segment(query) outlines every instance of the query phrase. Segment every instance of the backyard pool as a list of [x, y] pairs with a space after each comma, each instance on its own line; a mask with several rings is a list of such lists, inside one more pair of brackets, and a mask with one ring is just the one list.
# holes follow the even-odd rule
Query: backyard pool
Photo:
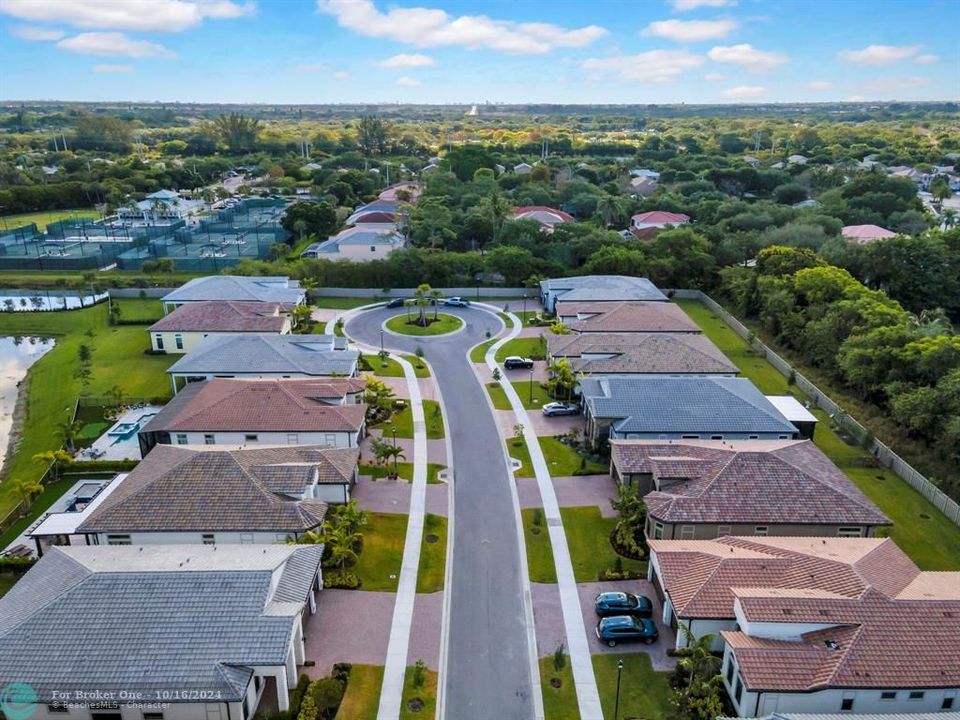
[[154, 406], [144, 406], [129, 410], [125, 413], [104, 433], [89, 447], [81, 452], [81, 456], [85, 459], [117, 460], [128, 459], [140, 460], [141, 456], [137, 434], [161, 409]]

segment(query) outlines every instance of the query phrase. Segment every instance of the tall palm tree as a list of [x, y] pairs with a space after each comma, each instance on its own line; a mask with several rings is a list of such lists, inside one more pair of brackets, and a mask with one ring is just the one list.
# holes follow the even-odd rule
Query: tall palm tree
[[438, 289], [431, 289], [429, 293], [429, 297], [433, 303], [434, 309], [434, 321], [438, 320], [438, 314], [439, 302], [443, 295], [442, 291]]
[[608, 228], [615, 224], [619, 224], [623, 221], [625, 214], [625, 203], [622, 197], [610, 194], [606, 194], [598, 199], [597, 203], [596, 212], [604, 227]]
[[83, 425], [82, 421], [62, 422], [59, 427], [67, 450], [72, 453], [75, 452], [75, 444]]
[[426, 310], [430, 301], [431, 286], [425, 283], [418, 286], [414, 292], [414, 296], [413, 300], [419, 311], [419, 317], [416, 324], [426, 327], [428, 323], [426, 316]]
[[9, 483], [11, 493], [18, 499], [23, 507], [20, 515], [25, 516], [29, 510], [34, 496], [43, 491], [43, 485], [39, 482], [31, 478], [21, 477]]

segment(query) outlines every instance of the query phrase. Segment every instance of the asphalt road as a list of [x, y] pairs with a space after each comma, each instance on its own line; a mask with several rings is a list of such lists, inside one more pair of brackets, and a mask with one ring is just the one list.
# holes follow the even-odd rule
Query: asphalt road
[[[480, 310], [446, 308], [442, 311], [466, 319], [466, 329], [451, 336], [410, 338], [383, 333], [385, 348], [411, 353], [420, 345], [433, 369], [442, 397], [452, 443], [455, 503], [454, 533], [446, 685], [447, 716], [452, 720], [527, 720], [534, 715], [528, 647], [525, 630], [519, 543], [510, 486], [512, 480], [494, 417], [487, 402], [485, 388], [477, 381], [466, 354], [469, 348], [485, 340], [485, 330], [495, 334], [501, 328], [498, 318]], [[347, 334], [373, 347], [380, 347], [380, 328], [385, 319], [405, 311], [401, 309], [376, 309], [361, 314], [346, 323]]]

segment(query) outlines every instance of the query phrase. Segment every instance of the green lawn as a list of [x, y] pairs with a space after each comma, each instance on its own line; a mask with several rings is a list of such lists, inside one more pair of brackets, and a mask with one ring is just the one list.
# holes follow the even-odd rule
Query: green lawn
[[[579, 720], [580, 715], [571, 664], [568, 657], [565, 666], [559, 671], [555, 671], [552, 656], [539, 659], [545, 720]], [[560, 688], [555, 688], [550, 681], [554, 679], [560, 680]]]
[[[818, 409], [813, 411], [820, 421], [815, 433], [815, 444], [895, 523], [889, 535], [922, 569], [935, 571], [960, 570], [960, 529], [952, 523], [930, 503], [895, 474], [880, 468], [869, 467], [871, 457], [859, 448], [847, 444], [831, 430], [831, 422], [827, 414]], [[787, 379], [763, 358], [748, 353], [746, 343], [728, 327], [723, 320], [699, 301], [680, 300], [679, 304], [704, 332], [740, 369], [742, 374], [754, 382], [765, 394], [791, 394], [799, 398], [804, 397], [796, 387], [788, 384]]]
[[121, 321], [139, 321], [145, 324], [152, 324], [164, 316], [161, 299], [156, 298], [116, 298], [111, 300], [112, 304], [119, 308]]
[[[392, 358], [387, 358], [387, 363], [382, 363], [378, 356], [367, 356], [368, 361], [373, 368], [374, 374], [381, 377], [405, 377], [402, 366]], [[421, 378], [430, 377], [429, 367], [414, 355], [403, 355], [402, 357], [413, 365], [416, 377]]]
[[354, 664], [351, 669], [345, 693], [336, 716], [336, 720], [376, 720], [379, 706], [379, 700], [383, 677], [384, 668], [380, 666]]
[[403, 514], [369, 512], [367, 525], [363, 529], [363, 549], [353, 569], [362, 580], [361, 589], [367, 591], [393, 591], [397, 589], [407, 525], [408, 516]]
[[483, 363], [484, 361], [485, 355], [490, 346], [497, 340], [491, 339], [472, 348], [470, 352], [470, 360], [474, 363]]
[[[527, 559], [529, 579], [533, 582], [555, 584], [557, 580], [551, 542], [545, 520], [540, 509], [528, 508], [521, 511]], [[534, 522], [539, 512], [539, 525]]]
[[507, 453], [509, 457], [519, 461], [521, 465], [520, 469], [516, 471], [515, 477], [535, 477], [528, 449], [523, 438], [518, 439], [511, 437], [506, 440]]
[[[87, 309], [62, 312], [40, 313], [0, 313], [0, 335], [34, 335], [55, 337], [56, 345], [30, 368], [27, 375], [27, 414], [18, 451], [10, 458], [8, 476], [39, 478], [45, 470], [31, 459], [35, 454], [62, 446], [59, 425], [70, 420], [79, 393], [102, 396], [114, 386], [119, 386], [127, 397], [150, 398], [169, 398], [172, 392], [166, 369], [180, 356], [144, 354], [150, 344], [143, 326], [108, 326], [105, 303]], [[85, 389], [74, 375], [77, 364], [78, 348], [85, 344], [90, 348], [92, 373], [89, 385]], [[17, 503], [0, 484], [0, 518]]]
[[592, 659], [604, 716], [613, 719], [616, 695], [618, 668], [617, 661], [622, 661], [624, 665], [621, 677], [619, 712], [621, 718], [641, 718], [645, 720], [664, 720], [670, 716], [672, 694], [668, 681], [669, 673], [653, 671], [650, 656], [644, 653], [632, 654], [606, 654], [594, 655]]
[[542, 387], [540, 381], [522, 380], [524, 381], [512, 381], [511, 383], [518, 395], [525, 409], [532, 410], [539, 410], [544, 405], [553, 401], [546, 388]]
[[[362, 464], [360, 467], [360, 474], [371, 476], [375, 479], [386, 478], [393, 470], [393, 464], [389, 463], [388, 465], [382, 466], [370, 464]], [[427, 470], [427, 484], [439, 484], [442, 482], [438, 477], [439, 472], [445, 469], [447, 466], [437, 463], [428, 463]], [[398, 462], [396, 466], [398, 476], [408, 482], [412, 482], [413, 476], [413, 462]]]
[[[64, 272], [32, 270], [0, 270], [0, 286], [5, 288], [40, 289], [63, 287], [82, 282], [84, 271]], [[179, 272], [147, 275], [140, 271], [124, 271], [116, 269], [96, 272], [97, 281], [108, 287], [130, 287], [142, 280], [151, 285], [167, 287], [175, 287], [202, 275], [202, 273]]]
[[464, 324], [460, 318], [449, 314], [439, 313], [435, 321], [432, 313], [428, 313], [429, 326], [423, 326], [407, 321], [407, 314], [396, 315], [387, 321], [385, 327], [393, 332], [405, 335], [422, 336], [433, 336], [446, 334], [454, 332], [462, 328]]
[[[386, 422], [376, 426], [383, 430], [385, 440], [392, 440], [392, 428], [397, 427], [397, 438], [413, 438], [413, 423], [411, 406], [408, 404], [403, 410], [395, 414]], [[442, 413], [439, 402], [428, 399], [423, 401], [423, 408], [426, 425], [427, 439], [441, 439], [445, 437]]]
[[499, 382], [494, 381], [486, 384], [486, 387], [492, 402], [495, 409], [500, 410], [510, 410], [512, 407], [505, 392]]
[[[414, 667], [408, 665], [405, 675], [400, 716], [400, 720], [426, 720], [434, 718], [436, 711], [436, 702], [438, 678], [438, 673], [430, 670], [424, 670], [425, 680], [423, 686], [419, 688], [414, 687], [413, 682]], [[419, 698], [423, 703], [423, 707], [419, 712], [415, 712], [410, 709], [409, 702], [415, 698]]]
[[551, 436], [538, 437], [540, 445], [551, 474], [556, 477], [564, 477], [576, 474], [604, 474], [608, 472], [608, 467], [603, 464], [588, 461], [583, 465], [585, 455]]
[[[575, 576], [576, 582], [593, 582], [598, 580], [599, 573], [608, 569], [613, 569], [618, 556], [609, 541], [609, 537], [616, 523], [616, 519], [602, 517], [599, 508], [595, 506], [561, 508], [561, 514]], [[645, 562], [622, 558], [623, 569], [645, 574], [646, 566]]]
[[519, 337], [508, 341], [497, 351], [495, 358], [498, 362], [502, 362], [507, 356], [518, 356], [527, 357], [534, 360], [545, 360], [545, 343], [538, 337]]
[[11, 229], [35, 222], [40, 231], [45, 230], [47, 225], [63, 220], [88, 218], [86, 219], [95, 219], [101, 216], [95, 209], [86, 208], [82, 209], [56, 210], [0, 216], [0, 229]]
[[373, 298], [341, 297], [318, 296], [311, 298], [311, 302], [314, 307], [336, 309], [351, 309], [374, 303], [377, 300]]
[[[420, 556], [417, 580], [417, 593], [431, 593], [441, 591], [444, 586], [446, 562], [447, 534], [448, 519], [438, 515], [426, 513], [424, 524], [424, 533]], [[438, 538], [436, 542], [431, 543], [427, 541], [427, 537], [432, 535]]]

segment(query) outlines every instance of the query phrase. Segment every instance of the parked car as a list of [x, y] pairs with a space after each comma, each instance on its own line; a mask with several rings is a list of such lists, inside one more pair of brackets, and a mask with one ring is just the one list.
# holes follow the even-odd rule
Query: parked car
[[596, 626], [596, 634], [599, 639], [610, 647], [615, 647], [618, 643], [627, 642], [642, 642], [650, 645], [658, 639], [658, 632], [652, 620], [645, 618], [639, 618], [627, 615], [603, 617]]
[[395, 298], [388, 302], [386, 305], [387, 308], [394, 308], [403, 307], [405, 304], [405, 298]]
[[544, 405], [541, 409], [543, 414], [546, 416], [576, 415], [580, 413], [580, 407], [578, 403], [560, 402], [552, 402]]
[[503, 364], [505, 368], [509, 370], [514, 369], [529, 369], [533, 368], [534, 364], [532, 359], [516, 356], [511, 356], [506, 358]]
[[443, 303], [445, 306], [460, 307], [469, 307], [469, 301], [463, 298], [458, 296], [448, 298], [444, 299]]
[[645, 618], [651, 617], [653, 608], [651, 600], [647, 597], [626, 592], [612, 591], [598, 594], [595, 598], [595, 611], [598, 616], [605, 617], [624, 615], [631, 615], [636, 617]]

